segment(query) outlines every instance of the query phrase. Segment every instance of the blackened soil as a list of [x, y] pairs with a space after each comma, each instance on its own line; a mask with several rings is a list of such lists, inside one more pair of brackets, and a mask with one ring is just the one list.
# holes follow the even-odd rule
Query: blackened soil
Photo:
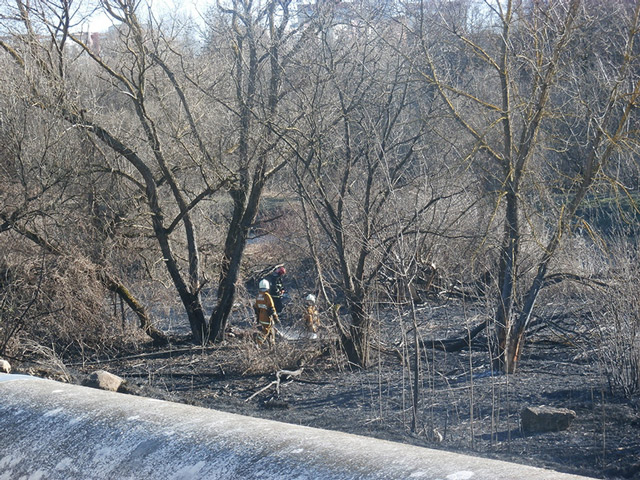
[[[469, 314], [425, 306], [417, 312], [417, 324], [424, 346], [420, 348], [418, 393], [414, 396], [415, 342], [410, 316], [396, 310], [384, 312], [384, 325], [375, 325], [375, 344], [382, 347], [372, 349], [372, 366], [365, 370], [348, 365], [328, 327], [321, 328], [317, 339], [301, 338], [298, 322], [285, 322], [279, 329], [289, 340], [279, 337], [275, 348], [256, 346], [248, 323], [236, 318], [233, 335], [221, 345], [205, 349], [193, 347], [185, 340], [159, 352], [145, 346], [123, 359], [85, 366], [82, 373], [103, 368], [126, 379], [128, 392], [237, 413], [326, 429], [342, 431], [406, 443], [485, 456], [599, 478], [640, 478], [640, 410], [638, 401], [613, 394], [600, 368], [586, 330], [576, 328], [569, 318], [565, 326], [540, 326], [528, 339], [518, 373], [508, 376], [492, 373], [486, 338], [480, 337], [470, 347], [451, 354], [432, 349], [432, 340], [461, 334], [478, 319]], [[520, 430], [520, 411], [526, 406], [568, 407], [578, 415], [566, 431], [527, 435]]]

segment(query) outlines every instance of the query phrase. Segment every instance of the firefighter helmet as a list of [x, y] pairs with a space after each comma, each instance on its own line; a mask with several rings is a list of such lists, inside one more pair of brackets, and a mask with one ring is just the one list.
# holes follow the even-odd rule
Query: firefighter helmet
[[284, 267], [280, 267], [276, 270], [276, 274], [279, 276], [282, 276], [286, 274], [286, 269]]
[[269, 280], [263, 279], [259, 282], [259, 289], [261, 292], [265, 292], [269, 290], [270, 286], [270, 285], [268, 281]]
[[315, 295], [311, 294], [310, 294], [305, 297], [305, 301], [309, 304], [315, 304], [316, 300], [316, 299]]

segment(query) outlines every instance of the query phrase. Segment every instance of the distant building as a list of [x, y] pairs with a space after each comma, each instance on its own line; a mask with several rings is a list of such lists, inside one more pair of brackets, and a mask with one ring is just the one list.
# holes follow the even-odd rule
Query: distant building
[[76, 34], [81, 42], [93, 53], [99, 57], [101, 53], [101, 39], [103, 34], [99, 32], [80, 32], [82, 33]]

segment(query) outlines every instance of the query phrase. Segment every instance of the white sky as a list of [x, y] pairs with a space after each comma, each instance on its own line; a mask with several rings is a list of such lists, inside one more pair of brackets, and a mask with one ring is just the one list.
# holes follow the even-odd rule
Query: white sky
[[[190, 16], [197, 20], [215, 0], [147, 0], [152, 6], [154, 13], [160, 17], [166, 14], [184, 16]], [[100, 12], [91, 16], [88, 22], [88, 26], [83, 29], [93, 32], [103, 32], [108, 30], [112, 25], [111, 19], [105, 14]]]

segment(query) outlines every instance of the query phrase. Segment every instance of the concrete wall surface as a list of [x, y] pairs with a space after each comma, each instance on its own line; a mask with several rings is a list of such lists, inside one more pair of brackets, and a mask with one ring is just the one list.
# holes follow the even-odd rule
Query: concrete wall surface
[[262, 479], [346, 479], [498, 480], [502, 479], [563, 480], [586, 478], [521, 465], [395, 443], [364, 437], [231, 414], [203, 408], [110, 392], [20, 375], [0, 375], [0, 480], [83, 479]]

